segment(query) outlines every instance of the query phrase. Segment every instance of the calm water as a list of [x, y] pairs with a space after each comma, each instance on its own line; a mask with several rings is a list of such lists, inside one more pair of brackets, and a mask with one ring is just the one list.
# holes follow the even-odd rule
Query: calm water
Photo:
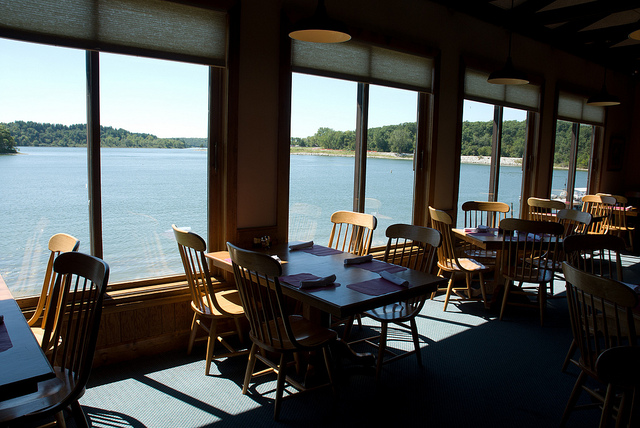
[[[171, 228], [172, 222], [206, 237], [206, 151], [191, 149], [128, 149], [102, 148], [102, 178], [104, 257], [111, 267], [110, 282], [182, 273], [182, 267]], [[23, 147], [17, 156], [0, 156], [0, 181], [2, 188], [0, 207], [0, 272], [16, 297], [34, 294], [40, 291], [49, 252], [46, 244], [53, 234], [64, 231], [81, 240], [80, 251], [89, 252], [87, 177], [86, 148], [53, 148]], [[330, 231], [330, 214], [336, 210], [352, 210], [354, 165], [353, 158], [296, 155], [291, 157], [290, 239], [312, 239], [321, 244], [327, 244]], [[385, 243], [384, 231], [391, 223], [411, 223], [413, 176], [413, 161], [400, 159], [368, 159], [367, 164], [367, 188], [366, 211], [377, 216], [379, 223], [374, 238], [377, 243]], [[460, 200], [487, 200], [489, 166], [463, 164], [461, 171], [465, 192], [460, 194]], [[502, 174], [509, 178], [501, 182], [500, 200], [513, 203], [516, 210], [520, 192], [521, 172], [519, 167], [503, 167]], [[553, 183], [561, 182], [567, 171], [558, 171]]]

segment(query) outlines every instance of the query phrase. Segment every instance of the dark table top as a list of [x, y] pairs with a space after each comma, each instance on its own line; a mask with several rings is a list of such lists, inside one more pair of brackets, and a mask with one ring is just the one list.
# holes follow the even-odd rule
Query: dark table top
[[0, 330], [0, 376], [0, 401], [37, 391], [39, 381], [55, 377], [51, 365], [50, 365], [28, 325], [25, 318], [1, 276], [0, 277], [0, 313], [3, 317], [3, 323]]
[[[285, 294], [310, 306], [332, 315], [342, 318], [353, 315], [388, 304], [414, 297], [430, 294], [440, 285], [446, 283], [446, 279], [433, 275], [409, 269], [398, 271], [392, 268], [396, 265], [387, 265], [394, 270], [393, 274], [410, 282], [408, 287], [391, 287], [389, 292], [379, 295], [371, 295], [349, 288], [348, 285], [381, 278], [378, 273], [361, 268], [358, 264], [346, 266], [343, 261], [347, 258], [354, 258], [353, 254], [343, 253], [324, 255], [316, 255], [303, 250], [289, 250], [288, 244], [282, 244], [266, 250], [260, 250], [272, 255], [276, 255], [282, 260], [283, 276], [305, 273], [309, 273], [319, 277], [323, 277], [335, 274], [337, 283], [341, 286], [301, 290], [282, 281]], [[232, 272], [232, 267], [227, 250], [207, 254], [216, 267]]]

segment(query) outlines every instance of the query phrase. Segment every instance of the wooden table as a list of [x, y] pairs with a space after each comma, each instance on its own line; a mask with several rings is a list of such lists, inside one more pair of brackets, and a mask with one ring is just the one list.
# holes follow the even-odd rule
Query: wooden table
[[[406, 288], [399, 286], [397, 290], [378, 296], [373, 296], [350, 289], [347, 285], [373, 279], [380, 278], [380, 274], [359, 268], [358, 265], [345, 266], [344, 259], [356, 257], [348, 253], [343, 253], [324, 256], [320, 256], [308, 253], [302, 250], [291, 251], [285, 243], [264, 251], [271, 255], [277, 255], [282, 261], [283, 276], [301, 273], [310, 273], [319, 277], [335, 274], [340, 286], [307, 291], [298, 289], [286, 283], [282, 282], [283, 292], [287, 295], [303, 303], [305, 308], [304, 316], [311, 319], [327, 314], [342, 318], [350, 316], [388, 304], [431, 293], [439, 286], [446, 283], [447, 279], [417, 271], [409, 269], [394, 274], [410, 282], [410, 286]], [[232, 265], [227, 251], [213, 252], [206, 255], [217, 267], [232, 273]], [[325, 325], [328, 320], [324, 319], [322, 321]]]
[[51, 366], [46, 358], [27, 323], [25, 318], [1, 276], [0, 277], [0, 313], [4, 318], [4, 323], [0, 325], [0, 402], [12, 398], [38, 391], [38, 382], [55, 377]]

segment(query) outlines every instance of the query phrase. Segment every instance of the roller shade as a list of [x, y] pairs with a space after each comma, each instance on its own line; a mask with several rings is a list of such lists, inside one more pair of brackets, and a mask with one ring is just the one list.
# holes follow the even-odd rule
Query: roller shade
[[487, 83], [488, 73], [467, 68], [465, 72], [464, 86], [465, 98], [476, 101], [531, 111], [539, 111], [540, 105], [540, 86], [532, 84], [520, 85], [502, 85]]
[[347, 42], [335, 44], [302, 42], [297, 40], [292, 40], [292, 67], [293, 71], [387, 86], [424, 92], [432, 92], [433, 68], [433, 58], [409, 54], [351, 40]]
[[28, 41], [54, 44], [69, 47], [169, 59], [209, 65], [225, 66], [227, 13], [163, 0], [3, 0], [0, 3], [0, 36]]
[[558, 119], [573, 122], [577, 122], [598, 125], [603, 125], [605, 120], [605, 108], [597, 106], [590, 106], [586, 104], [588, 98], [560, 91], [558, 99], [558, 110], [557, 115]]

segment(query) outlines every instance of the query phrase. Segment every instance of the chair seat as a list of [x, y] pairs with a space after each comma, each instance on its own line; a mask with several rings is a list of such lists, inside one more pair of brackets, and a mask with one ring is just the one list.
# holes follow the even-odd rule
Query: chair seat
[[479, 262], [473, 259], [467, 258], [458, 258], [458, 264], [453, 260], [446, 264], [439, 263], [437, 264], [440, 269], [451, 272], [451, 271], [462, 272], [467, 271], [472, 272], [489, 271], [490, 268]]
[[204, 314], [192, 301], [191, 305], [192, 309], [197, 312], [206, 317], [222, 317], [227, 318], [229, 313], [233, 316], [242, 316], [244, 313], [242, 305], [241, 306], [240, 296], [237, 290], [233, 289], [225, 290], [216, 291], [215, 295], [219, 305], [228, 314], [223, 314], [214, 307], [214, 308], [209, 307], [205, 298], [203, 302], [205, 310]]
[[411, 318], [421, 309], [422, 305], [412, 304], [405, 302], [395, 302], [397, 303], [390, 304], [371, 310], [364, 312], [365, 315], [379, 322], [403, 322], [408, 320]]
[[[261, 340], [251, 330], [250, 335], [252, 341], [262, 348], [274, 352], [287, 352], [299, 350], [300, 347], [307, 348], [318, 348], [337, 338], [337, 333], [333, 330], [321, 326], [306, 319], [299, 315], [290, 315], [288, 318], [295, 341], [300, 345], [296, 347], [285, 335], [281, 342], [267, 343]], [[270, 330], [272, 333], [271, 337], [277, 337], [276, 331], [284, 332], [285, 327], [282, 319], [278, 319], [278, 322], [271, 321], [267, 324], [262, 324], [262, 328]]]

